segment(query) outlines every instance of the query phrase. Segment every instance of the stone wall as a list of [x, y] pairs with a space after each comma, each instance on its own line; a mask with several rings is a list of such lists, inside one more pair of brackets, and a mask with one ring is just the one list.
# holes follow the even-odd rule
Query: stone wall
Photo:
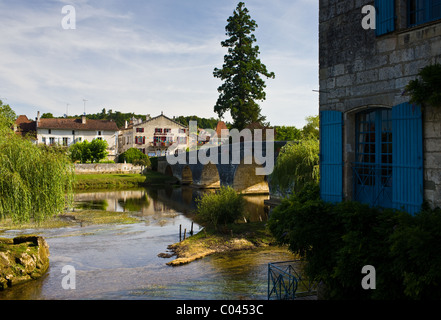
[[140, 166], [136, 166], [130, 163], [109, 163], [111, 164], [103, 163], [96, 164], [75, 164], [75, 174], [95, 174], [128, 173], [141, 173], [143, 168]]
[[[412, 28], [404, 28], [392, 33], [377, 37], [374, 30], [363, 30], [361, 23], [363, 16], [361, 9], [364, 5], [373, 5], [374, 1], [358, 0], [345, 0], [335, 1], [320, 1], [320, 22], [319, 33], [320, 55], [320, 110], [337, 110], [345, 112], [355, 108], [371, 106], [387, 106], [391, 107], [408, 101], [408, 97], [402, 94], [407, 83], [416, 77], [420, 69], [431, 63], [441, 63], [441, 22], [429, 24]], [[397, 20], [398, 26], [403, 24], [402, 17]], [[397, 0], [397, 8], [401, 2]]]
[[424, 108], [423, 116], [424, 120], [424, 178], [424, 198], [434, 207], [441, 207], [441, 143], [441, 112], [440, 108], [435, 108], [428, 106]]
[[[352, 199], [352, 175], [351, 164], [355, 159], [355, 114], [363, 109], [379, 107], [392, 107], [410, 100], [404, 93], [405, 86], [414, 79], [422, 68], [430, 64], [441, 63], [441, 21], [437, 21], [410, 28], [406, 26], [406, 0], [396, 0], [396, 31], [380, 36], [375, 36], [375, 30], [364, 30], [361, 23], [363, 18], [362, 7], [366, 5], [375, 5], [373, 0], [320, 0], [319, 29], [319, 50], [320, 110], [336, 110], [344, 113], [343, 141], [344, 153], [343, 190], [345, 198]], [[434, 206], [441, 206], [441, 113], [428, 107], [423, 110], [424, 144], [424, 197]]]

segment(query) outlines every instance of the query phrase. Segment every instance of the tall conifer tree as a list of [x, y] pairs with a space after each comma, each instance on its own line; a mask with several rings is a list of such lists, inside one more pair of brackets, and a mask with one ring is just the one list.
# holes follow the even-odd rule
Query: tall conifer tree
[[252, 123], [261, 123], [265, 121], [265, 117], [261, 115], [261, 107], [255, 102], [266, 100], [266, 95], [264, 89], [266, 86], [264, 81], [260, 75], [264, 75], [268, 78], [275, 78], [274, 72], [269, 72], [264, 64], [258, 59], [259, 51], [259, 46], [252, 44], [257, 41], [253, 33], [257, 27], [256, 22], [250, 17], [248, 10], [243, 2], [239, 2], [236, 9], [231, 17], [227, 19], [226, 34], [229, 38], [221, 43], [222, 46], [228, 48], [228, 53], [224, 58], [224, 63], [222, 69], [214, 68], [214, 77], [219, 78], [225, 82], [218, 89], [220, 95], [213, 110], [221, 117], [229, 110], [234, 122], [234, 127], [240, 130]]

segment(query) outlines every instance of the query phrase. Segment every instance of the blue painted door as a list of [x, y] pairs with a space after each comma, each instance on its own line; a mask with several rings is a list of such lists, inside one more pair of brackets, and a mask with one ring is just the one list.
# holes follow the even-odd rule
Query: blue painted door
[[343, 198], [343, 176], [342, 129], [343, 121], [341, 112], [337, 111], [328, 110], [320, 112], [320, 191], [321, 197], [324, 201], [336, 203], [337, 202], [341, 202]]
[[392, 148], [392, 132], [391, 109], [376, 109], [362, 112], [356, 114], [356, 161], [352, 164], [353, 170], [354, 192], [354, 200], [375, 206], [384, 207], [392, 207], [392, 167], [393, 163]]

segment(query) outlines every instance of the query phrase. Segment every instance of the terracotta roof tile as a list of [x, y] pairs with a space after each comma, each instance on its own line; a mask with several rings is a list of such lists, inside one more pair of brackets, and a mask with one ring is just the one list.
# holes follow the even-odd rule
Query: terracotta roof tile
[[112, 121], [108, 120], [102, 120], [86, 119], [86, 123], [84, 125], [81, 119], [50, 118], [52, 119], [40, 119], [38, 126], [38, 128], [49, 129], [55, 129], [78, 130], [95, 130], [118, 131], [116, 123]]

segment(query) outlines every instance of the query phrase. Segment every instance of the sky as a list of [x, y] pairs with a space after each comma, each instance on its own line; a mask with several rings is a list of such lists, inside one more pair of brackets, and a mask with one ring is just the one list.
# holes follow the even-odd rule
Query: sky
[[[217, 89], [223, 82], [213, 76], [213, 68], [222, 68], [224, 56], [228, 51], [219, 44], [226, 39], [225, 26], [240, 0], [50, 0], [0, 0], [0, 99], [19, 115], [23, 114], [34, 119], [38, 111], [59, 116], [101, 112], [103, 108], [109, 110], [156, 116], [163, 112], [167, 117], [196, 115], [200, 117], [218, 117], [213, 108], [219, 95]], [[262, 78], [266, 81], [266, 100], [259, 103], [263, 114], [271, 125], [303, 127], [307, 116], [318, 114], [318, 84], [318, 0], [249, 0], [243, 1], [258, 26], [255, 33], [260, 51], [259, 57], [268, 70], [275, 73], [275, 79]], [[73, 11], [61, 11], [68, 4], [75, 9], [75, 29], [64, 29], [72, 25]], [[223, 120], [232, 121], [228, 113]]]

